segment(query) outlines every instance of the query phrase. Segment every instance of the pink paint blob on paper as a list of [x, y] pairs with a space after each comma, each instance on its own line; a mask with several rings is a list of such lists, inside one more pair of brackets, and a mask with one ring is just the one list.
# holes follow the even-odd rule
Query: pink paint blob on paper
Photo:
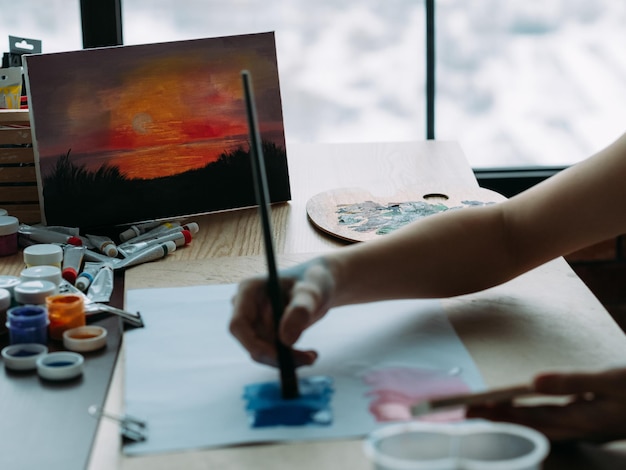
[[[410, 407], [432, 398], [461, 393], [466, 393], [470, 391], [469, 387], [461, 377], [440, 370], [406, 367], [387, 367], [369, 371], [365, 374], [363, 381], [372, 388], [366, 395], [372, 397], [369, 410], [378, 422], [395, 421], [406, 421], [415, 419], [411, 414]], [[443, 422], [457, 421], [464, 418], [464, 409], [459, 408], [431, 413], [419, 418], [421, 420]]]

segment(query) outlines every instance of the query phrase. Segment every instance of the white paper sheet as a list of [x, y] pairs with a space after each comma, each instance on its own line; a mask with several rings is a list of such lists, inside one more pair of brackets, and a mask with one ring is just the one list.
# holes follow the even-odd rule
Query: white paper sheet
[[242, 397], [244, 385], [278, 379], [277, 370], [251, 362], [248, 355], [228, 332], [228, 324], [231, 314], [231, 298], [236, 289], [236, 284], [193, 287], [131, 290], [127, 294], [127, 308], [132, 311], [140, 310], [146, 327], [126, 332], [124, 339], [126, 351], [125, 412], [148, 421], [148, 439], [144, 442], [124, 446], [125, 454], [138, 454], [261, 442], [359, 437], [381, 425], [368, 410], [373, 397], [366, 395], [370, 389], [362, 378], [371, 370], [387, 367], [408, 367], [442, 372], [455, 371], [471, 391], [484, 389], [484, 383], [474, 362], [447, 319], [438, 301], [431, 300], [391, 301], [338, 308], [330, 312], [326, 318], [308, 330], [298, 343], [299, 347], [316, 349], [320, 356], [315, 366], [299, 370], [299, 375], [329, 375], [335, 380], [335, 391], [332, 399], [333, 425], [326, 427], [286, 427], [250, 428]]

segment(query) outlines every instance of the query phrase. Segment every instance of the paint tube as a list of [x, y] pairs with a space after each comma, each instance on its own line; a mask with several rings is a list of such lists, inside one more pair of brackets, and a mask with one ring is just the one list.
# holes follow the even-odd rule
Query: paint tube
[[36, 228], [41, 228], [47, 230], [56, 231], [54, 232], [62, 233], [67, 235], [80, 237], [80, 229], [77, 227], [55, 226], [40, 225], [39, 224], [34, 226]]
[[191, 234], [188, 230], [183, 230], [172, 233], [153, 239], [140, 242], [123, 244], [125, 245], [119, 248], [119, 252], [126, 258], [133, 255], [133, 254], [152, 246], [169, 241], [173, 241], [176, 245], [178, 247], [188, 244], [192, 239]]
[[75, 286], [82, 291], [85, 292], [93, 281], [95, 277], [99, 271], [105, 264], [101, 262], [94, 262], [86, 261], [82, 270], [76, 280]]
[[33, 241], [39, 243], [55, 243], [68, 244], [77, 246], [81, 246], [83, 244], [82, 240], [78, 237], [60, 233], [55, 231], [46, 229], [42, 227], [38, 227], [21, 224], [18, 230], [18, 240], [22, 240]]
[[119, 263], [118, 267], [122, 268], [126, 268], [140, 264], [160, 259], [175, 251], [176, 249], [176, 244], [172, 241], [168, 241], [152, 246], [140, 251], [129, 257], [124, 259]]
[[113, 270], [111, 265], [105, 263], [96, 274], [90, 286], [89, 286], [86, 296], [93, 302], [109, 302], [111, 296], [113, 291], [114, 283]]
[[152, 239], [165, 234], [172, 230], [174, 230], [182, 225], [178, 222], [167, 222], [156, 227], [132, 239], [127, 242], [120, 244], [120, 246], [130, 242], [134, 243], [147, 240]]
[[118, 265], [122, 260], [117, 258], [113, 258], [86, 248], [84, 255], [84, 259], [88, 261], [106, 263], [112, 266], [113, 269], [117, 269]]
[[5, 109], [20, 109], [22, 86], [22, 67], [9, 67], [0, 69], [0, 108]]
[[[178, 225], [168, 228], [162, 229], [157, 232], [152, 233], [148, 232], [132, 240], [133, 243], [159, 238], [165, 236], [185, 230], [189, 231], [191, 235], [196, 234], [199, 230], [198, 224], [194, 222], [191, 222], [184, 225]], [[130, 240], [129, 242], [123, 243], [118, 246], [118, 249], [125, 249], [126, 245], [130, 244]]]
[[162, 225], [166, 225], [174, 222], [164, 222], [161, 220], [155, 220], [151, 222], [146, 222], [139, 224], [132, 225], [125, 230], [120, 234], [120, 241], [125, 242], [131, 240], [138, 241], [134, 239], [143, 234], [159, 227]]
[[63, 250], [62, 277], [72, 285], [75, 283], [78, 273], [81, 267], [85, 251], [85, 247], [81, 246], [66, 245]]
[[118, 254], [118, 250], [114, 242], [109, 237], [98, 235], [93, 235], [87, 234], [85, 235], [88, 240], [99, 252], [111, 257], [115, 258]]

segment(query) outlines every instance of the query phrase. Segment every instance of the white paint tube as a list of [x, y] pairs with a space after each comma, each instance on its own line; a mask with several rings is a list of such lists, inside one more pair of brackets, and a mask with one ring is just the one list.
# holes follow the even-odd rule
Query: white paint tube
[[[185, 230], [189, 231], [191, 235], [195, 235], [199, 230], [198, 224], [194, 222], [191, 222], [184, 225], [178, 225], [151, 233], [148, 232], [140, 237], [138, 237], [132, 240], [133, 243], [149, 240], [162, 237], [167, 235]], [[119, 244], [118, 249], [124, 249], [126, 245], [130, 244], [130, 242]]]
[[89, 241], [99, 252], [104, 254], [110, 257], [116, 257], [118, 254], [118, 250], [114, 242], [109, 237], [98, 235], [94, 235], [86, 234], [85, 236]]
[[129, 257], [122, 260], [117, 267], [121, 268], [126, 268], [140, 264], [160, 259], [175, 251], [176, 249], [176, 244], [172, 241], [167, 241], [153, 246], [152, 246], [140, 251]]
[[[143, 232], [138, 235], [133, 237], [122, 243], [119, 245], [123, 245], [128, 242], [134, 242], [142, 241], [153, 238], [157, 236], [163, 232], [179, 226], [180, 226], [180, 222], [172, 221], [174, 222], [161, 222], [155, 227]], [[121, 234], [120, 237], [121, 240]]]
[[176, 245], [178, 247], [188, 244], [191, 240], [191, 233], [187, 230], [181, 230], [154, 239], [133, 243], [127, 243], [119, 247], [119, 252], [126, 258], [127, 258], [140, 251], [152, 246], [169, 241], [173, 241]]
[[102, 262], [111, 265], [113, 269], [117, 269], [118, 265], [122, 260], [117, 258], [113, 258], [86, 248], [84, 256], [84, 259], [88, 261], [98, 262]]
[[62, 276], [66, 281], [73, 285], [76, 280], [83, 261], [85, 247], [81, 246], [66, 245], [63, 249]]
[[88, 288], [101, 268], [105, 265], [101, 262], [95, 262], [85, 261], [83, 269], [76, 280], [75, 285], [77, 288], [84, 292], [86, 292]]
[[81, 246], [83, 242], [79, 237], [45, 229], [41, 227], [37, 227], [24, 224], [21, 224], [18, 229], [18, 238], [41, 243], [54, 243], [69, 244], [77, 246]]
[[96, 274], [86, 294], [89, 299], [94, 302], [108, 302], [112, 294], [114, 285], [113, 269], [112, 269], [111, 265], [105, 263]]
[[126, 230], [119, 234], [119, 239], [123, 242], [130, 240], [146, 232], [163, 224], [163, 221], [150, 221], [148, 222], [140, 223], [132, 225]]

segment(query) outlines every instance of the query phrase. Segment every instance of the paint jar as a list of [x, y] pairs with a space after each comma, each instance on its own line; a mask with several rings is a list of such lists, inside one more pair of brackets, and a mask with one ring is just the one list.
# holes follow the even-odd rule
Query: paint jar
[[377, 470], [402, 470], [406, 469], [419, 470], [501, 469], [514, 470], [539, 470], [549, 451], [549, 442], [545, 436], [534, 430], [523, 426], [506, 423], [495, 423], [483, 421], [467, 421], [459, 423], [431, 423], [414, 421], [387, 426], [373, 431], [364, 442], [364, 451]]
[[15, 287], [14, 290], [15, 301], [19, 304], [24, 305], [45, 305], [47, 297], [58, 293], [58, 286], [52, 282], [44, 280], [38, 281], [30, 281], [22, 282]]
[[45, 265], [54, 266], [60, 269], [62, 265], [63, 253], [61, 246], [53, 244], [36, 244], [27, 247], [24, 249], [23, 254], [24, 260], [26, 267], [40, 266]]
[[53, 266], [45, 265], [43, 266], [35, 266], [27, 268], [21, 271], [20, 276], [21, 282], [36, 281], [49, 281], [53, 283], [57, 286], [59, 286], [63, 280], [60, 268]]
[[18, 249], [17, 234], [19, 227], [19, 220], [15, 217], [4, 215], [6, 216], [0, 216], [0, 256], [9, 256], [17, 253]]
[[46, 304], [50, 321], [49, 330], [50, 337], [55, 340], [63, 340], [63, 333], [67, 330], [86, 325], [86, 319], [83, 297], [75, 294], [59, 294], [51, 296], [46, 299]]
[[7, 317], [6, 319], [8, 309], [11, 307], [12, 299], [11, 293], [7, 289], [0, 288], [0, 336], [7, 332], [6, 325]]
[[0, 216], [7, 216], [8, 214], [8, 213], [6, 209], [0, 208]]
[[10, 344], [32, 343], [47, 344], [47, 338], [48, 318], [46, 309], [44, 307], [35, 305], [26, 305], [10, 308], [7, 312], [7, 319], [6, 326], [9, 330]]

